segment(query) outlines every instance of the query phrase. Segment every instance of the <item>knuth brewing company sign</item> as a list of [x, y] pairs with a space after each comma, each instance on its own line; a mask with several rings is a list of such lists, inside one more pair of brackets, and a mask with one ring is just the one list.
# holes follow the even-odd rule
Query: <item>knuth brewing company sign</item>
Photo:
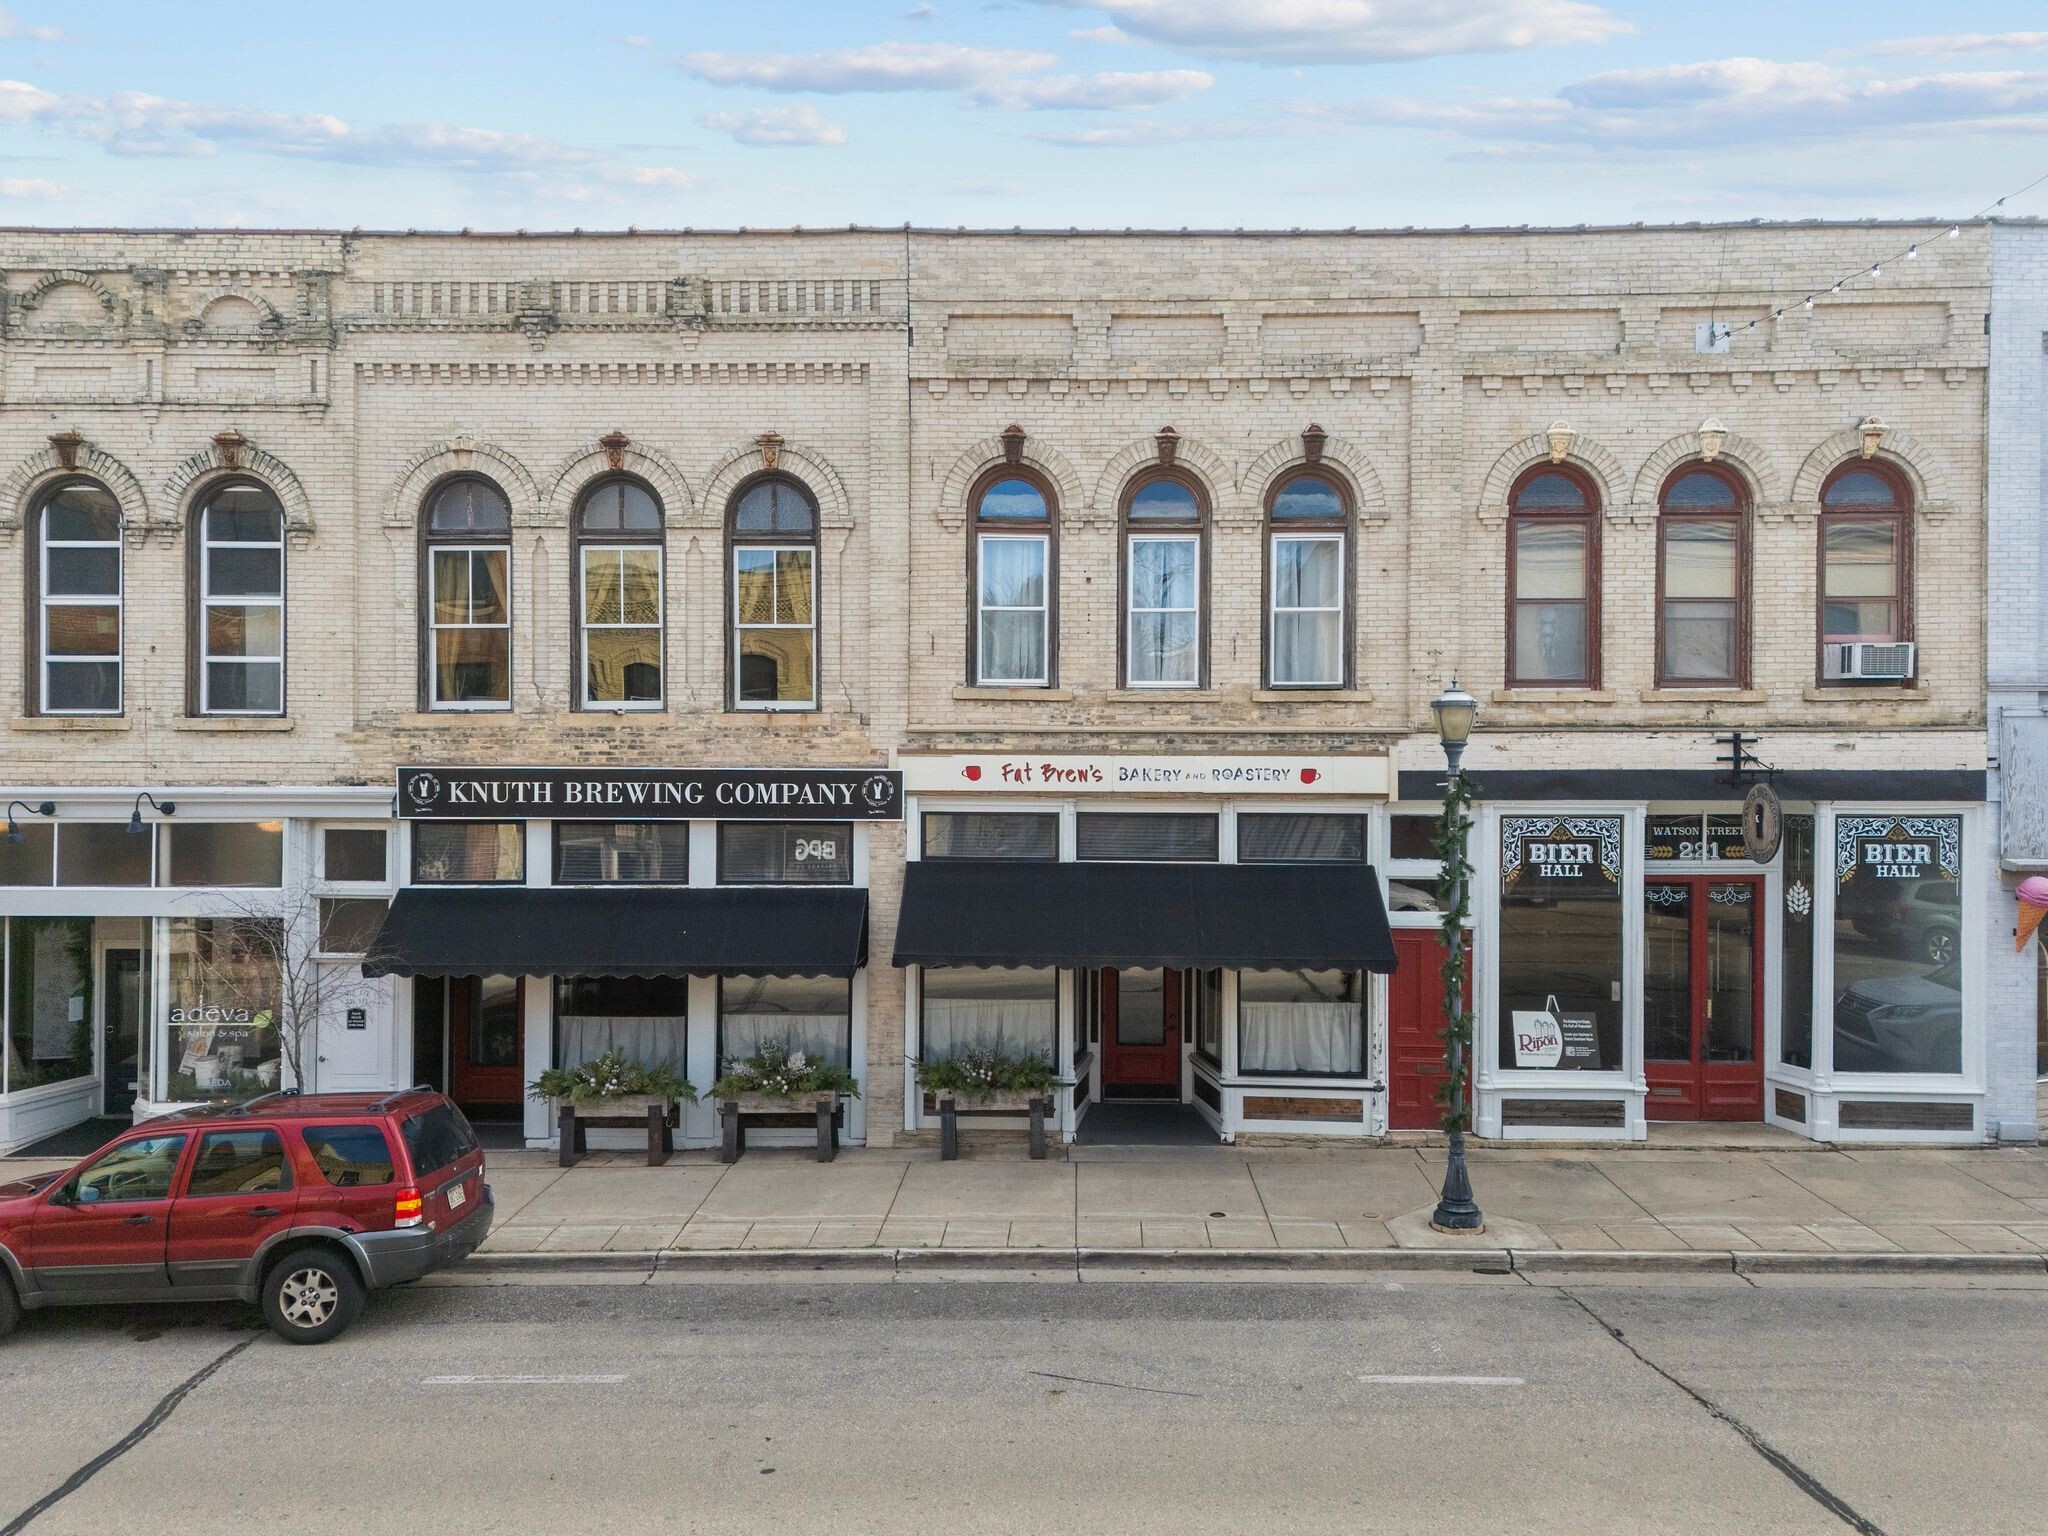
[[594, 769], [413, 766], [399, 768], [396, 779], [399, 814], [404, 819], [579, 818], [633, 820], [901, 820], [902, 789], [900, 772], [876, 769]]

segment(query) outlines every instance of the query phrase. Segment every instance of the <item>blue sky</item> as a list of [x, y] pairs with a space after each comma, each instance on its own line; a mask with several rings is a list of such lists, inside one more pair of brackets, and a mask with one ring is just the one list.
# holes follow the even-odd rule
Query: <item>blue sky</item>
[[[1953, 4], [1628, 0], [755, 0], [748, 4], [306, 3], [259, 6], [113, 0], [9, 0], [0, 13], [0, 224], [532, 228], [872, 224], [1318, 227], [1964, 215], [2048, 170], [2048, 5], [1980, 0]], [[2011, 211], [2048, 213], [2048, 186]]]

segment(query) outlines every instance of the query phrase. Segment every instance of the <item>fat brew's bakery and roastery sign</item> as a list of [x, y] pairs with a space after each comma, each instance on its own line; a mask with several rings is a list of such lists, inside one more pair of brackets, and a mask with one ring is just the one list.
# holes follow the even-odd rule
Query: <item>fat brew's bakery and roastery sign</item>
[[874, 769], [594, 769], [413, 766], [397, 770], [398, 813], [405, 819], [491, 819], [496, 818], [662, 820], [901, 820], [903, 779], [898, 771]]
[[1385, 795], [1389, 786], [1385, 757], [1276, 756], [1272, 757], [1152, 756], [1143, 757], [1060, 754], [951, 754], [904, 758], [907, 787], [914, 792], [941, 793], [988, 791], [995, 793], [1273, 795]]
[[1619, 897], [1622, 825], [1619, 817], [1508, 817], [1503, 819], [1502, 886], [1504, 894], [1519, 898], [1603, 899]]

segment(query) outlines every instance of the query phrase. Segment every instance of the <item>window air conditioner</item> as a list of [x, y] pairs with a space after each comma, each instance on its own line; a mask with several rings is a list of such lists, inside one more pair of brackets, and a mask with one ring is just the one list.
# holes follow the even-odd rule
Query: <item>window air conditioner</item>
[[1858, 643], [1830, 643], [1823, 646], [1823, 678], [1827, 680], [1867, 680], [1906, 681], [1914, 675], [1916, 645], [1912, 643]]

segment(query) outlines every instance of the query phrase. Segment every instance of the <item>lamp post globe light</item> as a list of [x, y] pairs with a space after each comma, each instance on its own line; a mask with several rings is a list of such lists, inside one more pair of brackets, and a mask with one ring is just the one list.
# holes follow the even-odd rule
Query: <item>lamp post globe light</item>
[[1455, 678], [1430, 706], [1449, 768], [1435, 846], [1441, 861], [1438, 890], [1443, 950], [1442, 970], [1446, 1076], [1443, 1123], [1448, 1139], [1447, 1169], [1431, 1226], [1446, 1233], [1475, 1234], [1484, 1231], [1484, 1218], [1471, 1189], [1464, 1139], [1470, 1100], [1466, 1084], [1466, 1044], [1472, 1020], [1466, 1001], [1465, 925], [1471, 868], [1466, 853], [1471, 820], [1467, 812], [1475, 793], [1460, 764], [1476, 718], [1478, 704], [1474, 696], [1459, 687]]

